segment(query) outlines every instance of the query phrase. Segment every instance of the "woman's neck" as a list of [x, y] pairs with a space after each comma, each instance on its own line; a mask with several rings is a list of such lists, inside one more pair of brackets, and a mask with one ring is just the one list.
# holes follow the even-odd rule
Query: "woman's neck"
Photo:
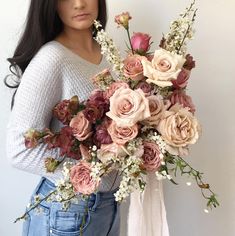
[[91, 29], [81, 30], [80, 31], [69, 28], [65, 28], [61, 34], [55, 39], [60, 42], [70, 49], [73, 50], [77, 51], [78, 50], [83, 50], [87, 52], [93, 52], [96, 47], [96, 43], [93, 38]]

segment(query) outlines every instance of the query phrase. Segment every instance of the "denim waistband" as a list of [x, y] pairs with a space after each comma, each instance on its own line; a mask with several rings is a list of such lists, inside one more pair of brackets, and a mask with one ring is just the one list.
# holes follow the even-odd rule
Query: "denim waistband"
[[[98, 207], [96, 206], [103, 204], [101, 203], [106, 203], [111, 201], [115, 203], [115, 199], [114, 194], [118, 189], [118, 188], [107, 192], [100, 192], [94, 193], [89, 196], [89, 200], [91, 204], [89, 204], [91, 210], [94, 210]], [[55, 184], [46, 178], [44, 177], [42, 177], [40, 182], [37, 187], [35, 191], [35, 194], [42, 194], [43, 196], [47, 196], [50, 192], [54, 191], [56, 187]]]

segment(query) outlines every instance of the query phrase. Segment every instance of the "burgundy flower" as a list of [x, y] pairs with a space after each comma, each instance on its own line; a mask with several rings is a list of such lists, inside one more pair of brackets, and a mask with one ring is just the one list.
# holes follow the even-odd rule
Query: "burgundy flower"
[[101, 144], [108, 144], [112, 143], [112, 140], [110, 135], [109, 134], [107, 129], [112, 121], [110, 120], [111, 119], [105, 118], [101, 125], [99, 125], [96, 127], [96, 131], [94, 136], [94, 140], [93, 140], [98, 147], [100, 147]]
[[96, 106], [93, 104], [88, 103], [84, 111], [83, 112], [87, 120], [93, 123], [97, 122], [96, 121], [101, 119], [104, 113], [104, 106]]
[[183, 66], [185, 69], [190, 70], [194, 68], [195, 68], [195, 61], [194, 61], [192, 56], [189, 54], [187, 54], [186, 57], [186, 61]]
[[177, 89], [185, 88], [187, 86], [189, 77], [190, 77], [190, 71], [186, 69], [182, 68], [181, 72], [179, 73], [177, 79], [175, 80], [170, 81], [172, 82], [174, 88]]
[[137, 90], [139, 88], [144, 92], [145, 96], [150, 96], [152, 91], [152, 87], [151, 84], [148, 83], [144, 81], [143, 81], [139, 83], [138, 84], [136, 87]]
[[64, 124], [69, 124], [69, 123], [72, 118], [74, 114], [76, 114], [78, 107], [79, 103], [78, 98], [76, 95], [69, 100], [66, 99], [60, 102], [54, 107], [53, 112], [54, 117], [55, 117], [59, 120]]
[[194, 114], [195, 110], [195, 107], [190, 96], [186, 95], [184, 91], [180, 90], [175, 90], [169, 97], [169, 99], [172, 105], [176, 104], [177, 103], [181, 104], [183, 107], [187, 107], [191, 110], [188, 110]]

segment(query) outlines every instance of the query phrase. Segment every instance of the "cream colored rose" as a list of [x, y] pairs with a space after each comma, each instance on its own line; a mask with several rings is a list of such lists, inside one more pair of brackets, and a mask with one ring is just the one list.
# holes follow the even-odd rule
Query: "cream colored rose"
[[112, 144], [102, 144], [100, 149], [97, 152], [97, 156], [100, 161], [105, 164], [106, 163], [110, 162], [109, 161], [118, 157], [123, 158], [127, 155], [123, 149], [122, 146], [115, 143], [110, 143]]
[[176, 104], [170, 108], [169, 111], [166, 111], [164, 116], [159, 123], [157, 129], [160, 133], [165, 141], [168, 145], [166, 149], [170, 153], [174, 155], [184, 156], [188, 154], [188, 145], [196, 143], [199, 137], [201, 130], [200, 124], [198, 122], [191, 112], [189, 112], [187, 108], [183, 108], [180, 104]]
[[185, 61], [184, 57], [180, 55], [174, 54], [164, 49], [155, 50], [154, 57], [150, 63], [146, 58], [141, 61], [143, 66], [144, 71], [144, 75], [149, 79], [145, 80], [149, 83], [153, 83], [161, 87], [165, 87], [173, 85], [172, 84], [171, 80], [175, 80], [180, 72], [183, 65]]
[[106, 113], [106, 115], [116, 122], [117, 126], [122, 127], [129, 127], [134, 125], [139, 121], [143, 120], [149, 117], [150, 115], [149, 104], [148, 100], [145, 96], [145, 95], [141, 89], [133, 90], [129, 88], [124, 88], [122, 87], [115, 91], [115, 92], [111, 98], [110, 99], [110, 111]]
[[160, 95], [152, 95], [146, 98], [149, 100], [149, 107], [151, 115], [150, 117], [146, 119], [141, 122], [142, 123], [145, 125], [148, 125], [156, 127], [167, 109], [168, 109], [171, 104], [169, 100], [164, 100], [162, 96]]

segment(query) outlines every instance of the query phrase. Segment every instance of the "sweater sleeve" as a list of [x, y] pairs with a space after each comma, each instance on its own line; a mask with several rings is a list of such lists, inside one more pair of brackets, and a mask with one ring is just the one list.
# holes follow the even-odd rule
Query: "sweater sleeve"
[[31, 61], [24, 73], [22, 77], [21, 82], [17, 91], [15, 99], [15, 103], [7, 126], [7, 130], [6, 153], [13, 166], [24, 171], [47, 177], [53, 179], [58, 178], [61, 174], [61, 170], [59, 169], [54, 173], [47, 173], [44, 166], [44, 162], [45, 158], [50, 157], [60, 158], [59, 149], [48, 150], [46, 144], [41, 144], [35, 148], [31, 149], [26, 148], [24, 142], [24, 135], [27, 130], [31, 128], [38, 130], [42, 130], [49, 127], [52, 117], [52, 110], [56, 103], [61, 100], [62, 89], [61, 68], [61, 61], [58, 55], [52, 51], [41, 49]]

